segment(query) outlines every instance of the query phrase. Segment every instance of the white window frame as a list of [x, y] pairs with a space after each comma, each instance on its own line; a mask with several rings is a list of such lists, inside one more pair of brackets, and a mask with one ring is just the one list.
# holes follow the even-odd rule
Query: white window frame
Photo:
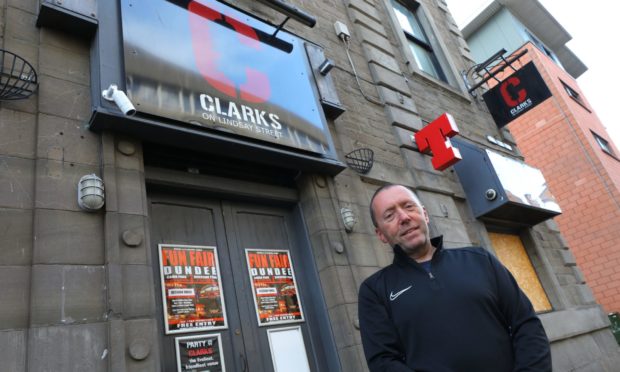
[[424, 71], [417, 66], [416, 59], [411, 51], [409, 41], [397, 18], [392, 4], [392, 0], [384, 0], [388, 13], [407, 62], [409, 73], [418, 75], [449, 89], [454, 92], [467, 98], [463, 93], [466, 89], [462, 82], [457, 77], [459, 75], [450, 59], [447, 49], [438, 36], [439, 32], [433, 23], [429, 21], [428, 12], [424, 4], [418, 1], [412, 0], [394, 0], [403, 5], [416, 15], [437, 60], [445, 76], [446, 80], [442, 80]]

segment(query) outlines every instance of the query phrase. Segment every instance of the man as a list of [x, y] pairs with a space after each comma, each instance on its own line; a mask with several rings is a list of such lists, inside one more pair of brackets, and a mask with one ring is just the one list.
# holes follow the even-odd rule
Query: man
[[365, 280], [359, 290], [359, 313], [361, 336], [368, 365], [371, 371], [402, 372], [408, 371], [425, 372], [512, 372], [521, 371], [544, 372], [552, 371], [549, 344], [545, 332], [530, 303], [506, 268], [483, 248], [442, 249], [441, 238], [429, 238], [428, 215], [416, 195], [406, 187], [399, 185], [386, 185], [377, 190], [371, 199], [370, 208], [371, 216], [378, 239], [393, 246], [394, 262]]

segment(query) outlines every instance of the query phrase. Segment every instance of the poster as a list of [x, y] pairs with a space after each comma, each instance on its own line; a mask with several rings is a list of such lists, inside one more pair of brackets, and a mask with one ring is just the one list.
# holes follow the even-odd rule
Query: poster
[[164, 321], [166, 334], [185, 332], [194, 332], [217, 329], [223, 329], [227, 327], [225, 306], [222, 288], [216, 247], [210, 246], [199, 246], [168, 244], [159, 244], [160, 274], [161, 280]]
[[208, 334], [204, 335], [200, 335], [179, 337], [175, 338], [175, 343], [177, 367], [177, 372], [225, 372], [225, 367], [220, 334]]
[[246, 249], [246, 257], [257, 317], [259, 326], [290, 323], [303, 321], [304, 319], [297, 286], [290, 257], [289, 250]]

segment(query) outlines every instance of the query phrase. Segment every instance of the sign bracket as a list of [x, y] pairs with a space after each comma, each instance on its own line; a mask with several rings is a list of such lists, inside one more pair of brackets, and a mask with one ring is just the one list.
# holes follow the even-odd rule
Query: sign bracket
[[[463, 71], [462, 75], [469, 92], [471, 96], [476, 96], [475, 91], [489, 80], [494, 79], [498, 83], [502, 82], [495, 76], [509, 67], [515, 72], [518, 70], [512, 65], [528, 52], [528, 49], [525, 49], [513, 56], [507, 58], [503, 57], [506, 52], [503, 48], [497, 52], [486, 60], [473, 66], [468, 71]], [[470, 78], [475, 84], [470, 83]]]

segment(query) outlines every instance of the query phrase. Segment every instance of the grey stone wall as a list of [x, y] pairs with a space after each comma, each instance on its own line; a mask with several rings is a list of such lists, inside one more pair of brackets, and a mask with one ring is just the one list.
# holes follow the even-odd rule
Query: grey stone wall
[[87, 130], [84, 125], [90, 114], [90, 71], [89, 44], [49, 30], [35, 28], [38, 1], [0, 1], [0, 16], [2, 20], [2, 47], [24, 58], [37, 69], [40, 83], [38, 93], [25, 100], [0, 103], [0, 155], [2, 167], [0, 174], [0, 205], [3, 230], [0, 246], [0, 274], [7, 289], [0, 296], [0, 334], [3, 368], [10, 371], [69, 370], [87, 369], [94, 371], [106, 371], [107, 325], [106, 277], [103, 229], [103, 213], [85, 214], [77, 205], [76, 188], [79, 177], [91, 173], [99, 173], [99, 137]]

